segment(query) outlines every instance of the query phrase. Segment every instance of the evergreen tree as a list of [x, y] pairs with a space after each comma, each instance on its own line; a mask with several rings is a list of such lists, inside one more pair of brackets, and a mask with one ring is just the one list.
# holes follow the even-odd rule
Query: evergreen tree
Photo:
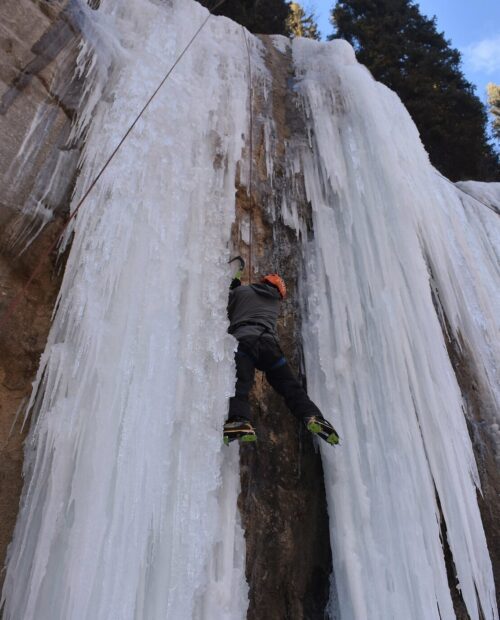
[[[219, 9], [214, 10], [214, 15], [223, 15], [241, 24], [253, 33], [260, 34], [275, 34], [288, 35], [286, 23], [289, 13], [289, 2], [286, 0], [226, 0]], [[216, 5], [217, 0], [199, 0], [200, 3], [210, 9]]]
[[484, 106], [474, 92], [474, 88], [465, 78], [460, 68], [461, 56], [436, 28], [436, 18], [428, 19], [420, 13], [419, 8], [412, 0], [339, 0], [332, 12], [332, 22], [336, 30], [336, 36], [348, 40], [355, 49], [359, 61], [368, 67], [376, 79], [387, 85], [399, 95], [415, 122], [433, 164], [445, 175], [453, 180], [464, 179], [500, 180], [500, 161], [487, 137], [487, 116]]
[[287, 26], [290, 36], [295, 37], [304, 37], [319, 40], [321, 36], [313, 13], [307, 14], [299, 3], [295, 2], [291, 2], [290, 7], [290, 13], [287, 20]]
[[488, 100], [490, 108], [490, 112], [493, 116], [492, 127], [493, 133], [496, 139], [500, 141], [500, 86], [492, 83], [489, 83], [487, 88], [488, 92]]

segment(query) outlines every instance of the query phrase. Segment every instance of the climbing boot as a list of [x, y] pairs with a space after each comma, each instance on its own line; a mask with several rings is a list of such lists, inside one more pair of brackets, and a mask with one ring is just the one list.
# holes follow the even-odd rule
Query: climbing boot
[[340, 441], [340, 437], [332, 425], [325, 419], [321, 416], [316, 415], [305, 418], [305, 423], [308, 430], [313, 434], [318, 436], [331, 445], [337, 445]]
[[223, 438], [224, 436], [224, 444], [228, 445], [233, 441], [237, 440], [241, 443], [246, 443], [255, 442], [257, 439], [255, 429], [249, 421], [242, 419], [236, 420], [228, 420], [224, 425]]

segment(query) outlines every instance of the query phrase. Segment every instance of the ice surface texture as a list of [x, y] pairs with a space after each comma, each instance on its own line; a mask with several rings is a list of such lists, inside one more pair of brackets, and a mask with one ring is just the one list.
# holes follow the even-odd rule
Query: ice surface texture
[[412, 121], [396, 95], [373, 79], [366, 69], [356, 63], [351, 47], [344, 41], [321, 44], [294, 39], [293, 50], [312, 148], [304, 150], [302, 160], [307, 193], [313, 209], [314, 241], [308, 245], [306, 312], [304, 340], [309, 391], [327, 416], [332, 416], [344, 441], [340, 450], [322, 449], [330, 516], [334, 569], [342, 620], [387, 619], [441, 620], [455, 618], [446, 573], [440, 536], [438, 496], [462, 594], [471, 618], [480, 619], [478, 600], [486, 619], [497, 618], [492, 571], [476, 498], [478, 474], [462, 408], [463, 404], [431, 293], [431, 285], [439, 292], [439, 305], [455, 338], [460, 334], [465, 349], [498, 406], [498, 259], [492, 237], [499, 232], [498, 215], [464, 195], [432, 169]]
[[[248, 166], [242, 155], [249, 124], [247, 53], [241, 29], [225, 18], [211, 19], [133, 132], [76, 218], [72, 245], [53, 326], [30, 404], [37, 417], [27, 444], [26, 484], [5, 580], [5, 620], [239, 620], [247, 615], [243, 538], [237, 517], [238, 461], [235, 446], [222, 454], [221, 429], [234, 384], [233, 339], [226, 334], [227, 264], [238, 165], [243, 184]], [[303, 249], [306, 256], [304, 339], [309, 391], [343, 436], [343, 447], [323, 449], [337, 595], [342, 620], [447, 620], [454, 618], [441, 541], [439, 500], [462, 593], [472, 619], [496, 620], [492, 572], [476, 499], [478, 475], [462, 409], [462, 402], [430, 289], [439, 291], [438, 308], [472, 360], [482, 383], [498, 404], [497, 334], [498, 216], [441, 179], [430, 165], [415, 128], [399, 99], [359, 65], [346, 42], [292, 41], [298, 89], [309, 131], [309, 146], [290, 144], [292, 173], [303, 172], [313, 212], [314, 237]], [[74, 202], [75, 205], [144, 103], [203, 20], [207, 11], [191, 0], [106, 2], [96, 14], [115, 56], [112, 73], [92, 72], [104, 95], [96, 102], [91, 88], [79, 118], [90, 125]], [[304, 233], [296, 203], [281, 205], [285, 222]], [[249, 36], [254, 73], [262, 72], [258, 40]], [[262, 127], [266, 144], [272, 144], [272, 122]], [[275, 48], [286, 53], [290, 44], [280, 39]], [[267, 172], [272, 175], [272, 157], [266, 153]]]
[[[227, 19], [211, 19], [124, 145], [76, 218], [75, 235], [60, 295], [59, 304], [35, 388], [37, 419], [27, 444], [26, 481], [20, 516], [10, 552], [4, 592], [6, 620], [95, 620], [244, 618], [246, 614], [245, 552], [236, 506], [239, 485], [237, 447], [224, 450], [221, 433], [229, 396], [234, 391], [233, 338], [227, 334], [226, 303], [230, 277], [228, 240], [234, 215], [236, 169], [248, 130], [248, 60], [241, 29]], [[106, 4], [94, 17], [114, 26], [106, 34], [118, 37], [115, 47], [122, 50], [108, 79], [104, 96], [94, 110], [75, 196], [75, 205], [145, 102], [208, 14], [199, 4], [183, 0], [167, 3], [129, 1]]]

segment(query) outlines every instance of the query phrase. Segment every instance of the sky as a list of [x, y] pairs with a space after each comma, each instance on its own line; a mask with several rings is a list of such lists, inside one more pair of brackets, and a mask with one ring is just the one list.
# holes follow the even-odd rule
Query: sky
[[[436, 15], [438, 30], [444, 32], [446, 40], [451, 40], [452, 46], [462, 52], [462, 69], [467, 79], [477, 87], [476, 92], [483, 102], [486, 102], [486, 86], [489, 81], [500, 85], [500, 0], [418, 0], [421, 12], [428, 17]], [[314, 10], [323, 38], [332, 33], [332, 27], [329, 22], [330, 11], [336, 0], [304, 0], [303, 5]]]

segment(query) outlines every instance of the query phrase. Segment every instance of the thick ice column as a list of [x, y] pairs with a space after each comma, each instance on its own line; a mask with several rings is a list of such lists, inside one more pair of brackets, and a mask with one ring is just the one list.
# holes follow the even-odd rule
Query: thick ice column
[[[463, 404], [432, 298], [429, 269], [438, 280], [443, 302], [451, 316], [452, 327], [465, 333], [493, 391], [496, 323], [494, 277], [496, 268], [490, 238], [477, 227], [467, 232], [468, 220], [474, 216], [465, 212], [455, 189], [439, 177], [429, 163], [415, 127], [396, 95], [373, 80], [367, 70], [356, 62], [352, 48], [343, 40], [324, 45], [295, 39], [294, 55], [310, 136], [310, 148], [304, 149], [302, 162], [308, 196], [313, 208], [314, 239], [307, 248], [306, 309], [304, 340], [309, 391], [325, 413], [337, 422], [344, 444], [338, 449], [322, 449], [329, 505], [335, 575], [342, 620], [397, 618], [434, 620], [454, 618], [440, 536], [438, 496], [463, 597], [471, 618], [480, 619], [479, 604], [486, 619], [497, 618], [492, 571], [476, 498], [477, 471], [462, 409]], [[498, 228], [498, 218], [484, 206], [480, 218], [489, 218], [488, 226]]]
[[[241, 29], [228, 20], [212, 18], [142, 118], [78, 214], [58, 308], [35, 388], [36, 423], [29, 437], [23, 503], [9, 559], [4, 591], [6, 620], [121, 620], [170, 618], [180, 620], [198, 619], [243, 618], [246, 612], [243, 538], [237, 519], [238, 476], [233, 447], [223, 457], [221, 435], [228, 397], [234, 388], [233, 339], [227, 333], [228, 242], [234, 214], [236, 169], [248, 130], [247, 54]], [[129, 1], [104, 4], [98, 15], [105, 35], [114, 37], [122, 53], [91, 122], [76, 193], [75, 204], [169, 68], [208, 14], [198, 3], [179, 0], [165, 4]]]

